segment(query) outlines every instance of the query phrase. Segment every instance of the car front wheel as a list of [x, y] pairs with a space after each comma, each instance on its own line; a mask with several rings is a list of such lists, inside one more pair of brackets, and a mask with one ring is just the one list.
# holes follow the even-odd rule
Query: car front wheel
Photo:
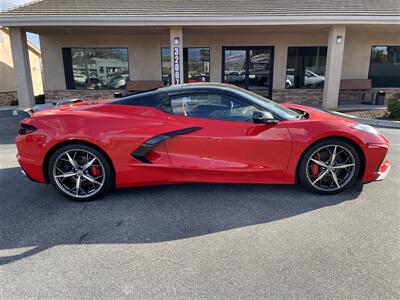
[[54, 188], [64, 196], [75, 201], [90, 201], [103, 195], [112, 187], [112, 175], [111, 168], [109, 163], [103, 154], [94, 148], [84, 145], [77, 144], [65, 146], [57, 150], [50, 158], [48, 169], [48, 176]]
[[298, 173], [298, 179], [303, 186], [309, 190], [322, 194], [334, 194], [340, 192], [349, 187], [355, 184], [358, 180], [361, 167], [360, 157], [354, 147], [345, 141], [338, 139], [328, 139], [319, 142], [314, 145], [304, 153], [300, 162]]

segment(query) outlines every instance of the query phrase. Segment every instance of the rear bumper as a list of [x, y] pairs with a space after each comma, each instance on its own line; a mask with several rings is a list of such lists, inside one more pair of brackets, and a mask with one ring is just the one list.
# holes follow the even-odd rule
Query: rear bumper
[[24, 158], [17, 154], [17, 158], [23, 172], [21, 173], [23, 174], [31, 180], [37, 182], [42, 183], [46, 183], [46, 181], [43, 175], [43, 171], [42, 166], [29, 159]]
[[21, 165], [21, 173], [30, 180], [34, 182], [35, 182], [44, 183], [42, 182], [41, 182], [32, 178], [24, 169]]

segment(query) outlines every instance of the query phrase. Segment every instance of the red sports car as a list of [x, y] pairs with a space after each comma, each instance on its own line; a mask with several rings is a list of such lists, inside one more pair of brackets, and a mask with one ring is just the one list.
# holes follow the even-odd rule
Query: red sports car
[[192, 182], [275, 184], [294, 184], [298, 182], [311, 191], [326, 194], [338, 193], [359, 181], [364, 183], [382, 179], [387, 175], [390, 165], [385, 159], [388, 148], [388, 140], [374, 128], [332, 115], [318, 109], [292, 104], [278, 104], [246, 90], [223, 84], [184, 84], [149, 91], [117, 99], [74, 103], [36, 111], [22, 121], [16, 141], [18, 152], [18, 160], [25, 174], [32, 180], [43, 183], [51, 183], [63, 195], [78, 201], [87, 201], [103, 195], [112, 188]]

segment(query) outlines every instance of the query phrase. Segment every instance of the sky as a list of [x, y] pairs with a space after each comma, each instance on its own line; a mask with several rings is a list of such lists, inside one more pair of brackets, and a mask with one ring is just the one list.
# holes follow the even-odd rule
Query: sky
[[[28, 2], [32, 2], [32, 0], [0, 0], [0, 10], [5, 10], [15, 6], [23, 4]], [[27, 33], [28, 40], [32, 42], [34, 44], [39, 48], [40, 48], [39, 37], [37, 34], [29, 33]]]

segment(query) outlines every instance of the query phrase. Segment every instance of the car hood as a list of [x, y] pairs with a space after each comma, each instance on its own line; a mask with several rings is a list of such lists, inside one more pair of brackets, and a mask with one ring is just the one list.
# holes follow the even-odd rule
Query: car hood
[[303, 112], [307, 113], [306, 119], [311, 120], [332, 121], [333, 121], [350, 124], [358, 124], [358, 122], [338, 116], [328, 110], [326, 110], [322, 108], [318, 108], [307, 106], [289, 103], [283, 103], [282, 105], [289, 108]]

